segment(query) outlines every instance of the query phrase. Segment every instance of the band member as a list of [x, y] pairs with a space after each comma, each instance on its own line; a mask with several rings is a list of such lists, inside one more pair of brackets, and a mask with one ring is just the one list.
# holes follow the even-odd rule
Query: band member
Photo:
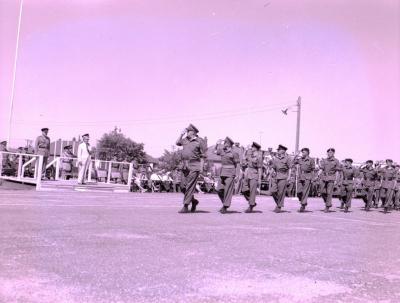
[[368, 160], [367, 162], [366, 160], [366, 165], [360, 168], [360, 172], [362, 176], [363, 200], [365, 204], [365, 211], [369, 211], [372, 206], [374, 193], [375, 189], [375, 182], [378, 181], [378, 175], [376, 170], [374, 169], [372, 160]]
[[335, 149], [330, 147], [327, 151], [327, 158], [320, 161], [320, 168], [319, 175], [321, 175], [321, 195], [324, 201], [325, 205], [325, 211], [327, 214], [332, 206], [332, 202], [333, 192], [334, 186], [336, 186], [338, 182], [338, 172], [341, 171], [341, 165], [338, 159], [334, 157], [335, 153]]
[[43, 156], [42, 173], [43, 177], [45, 177], [46, 167], [48, 162], [48, 158], [50, 155], [50, 139], [48, 136], [49, 129], [47, 128], [42, 128], [41, 131], [42, 131], [42, 135], [38, 137], [37, 138], [35, 144], [35, 152], [37, 155], [41, 155]]
[[353, 193], [354, 185], [353, 187], [354, 179], [354, 178], [358, 177], [359, 173], [357, 169], [352, 166], [353, 162], [353, 160], [348, 158], [343, 162], [345, 162], [343, 167], [341, 171], [341, 191], [340, 195], [343, 203], [344, 205], [344, 210], [347, 214], [348, 211], [351, 206], [351, 202]]
[[310, 150], [307, 148], [303, 148], [301, 151], [301, 157], [296, 157], [293, 164], [298, 165], [298, 169], [299, 173], [298, 172], [297, 196], [300, 202], [301, 206], [298, 212], [304, 212], [307, 205], [307, 200], [309, 196], [312, 183], [313, 178], [314, 180], [315, 164], [315, 160], [310, 157]]
[[384, 207], [384, 211], [386, 214], [392, 205], [392, 203], [393, 195], [396, 183], [396, 175], [397, 173], [395, 168], [393, 164], [393, 160], [387, 158], [386, 162], [386, 166], [380, 169], [380, 173], [382, 174], [382, 185], [380, 195], [381, 200]]
[[63, 179], [67, 179], [67, 180], [72, 177], [73, 158], [75, 157], [72, 151], [72, 145], [68, 145], [63, 148], [63, 152], [61, 161], [62, 165], [61, 172], [61, 178]]
[[245, 210], [245, 213], [251, 213], [256, 205], [256, 199], [257, 189], [258, 185], [261, 185], [261, 180], [263, 163], [262, 152], [260, 151], [261, 147], [257, 142], [253, 142], [251, 149], [246, 153], [245, 158], [243, 163], [244, 173], [242, 192], [249, 205], [248, 209]]
[[284, 202], [286, 191], [288, 181], [289, 183], [292, 164], [292, 160], [290, 158], [286, 153], [288, 147], [282, 146], [284, 145], [279, 145], [277, 150], [277, 154], [271, 161], [271, 168], [275, 171], [274, 175], [272, 179], [272, 183], [271, 190], [272, 196], [276, 204], [276, 209], [275, 207], [274, 212], [278, 213], [282, 212], [282, 208], [284, 207]]
[[204, 160], [206, 157], [207, 146], [204, 140], [197, 135], [199, 131], [194, 125], [190, 124], [181, 134], [176, 143], [177, 146], [183, 146], [182, 154], [182, 158], [184, 162], [183, 174], [185, 183], [184, 188], [184, 195], [183, 208], [178, 212], [185, 213], [189, 212], [188, 206], [191, 204], [190, 212], [195, 212], [199, 201], [193, 197], [194, 195], [198, 178], [204, 167]]
[[78, 149], [77, 158], [77, 166], [79, 170], [78, 175], [78, 184], [85, 184], [86, 175], [91, 161], [91, 154], [89, 140], [89, 134], [85, 134], [82, 136], [83, 142], [79, 145]]
[[230, 207], [232, 198], [234, 193], [235, 185], [235, 180], [237, 175], [238, 165], [240, 161], [239, 154], [233, 151], [233, 140], [228, 137], [226, 137], [222, 146], [222, 141], [218, 141], [215, 147], [215, 153], [221, 157], [221, 166], [220, 180], [217, 191], [220, 199], [224, 206], [219, 210], [222, 214], [226, 213], [228, 208]]

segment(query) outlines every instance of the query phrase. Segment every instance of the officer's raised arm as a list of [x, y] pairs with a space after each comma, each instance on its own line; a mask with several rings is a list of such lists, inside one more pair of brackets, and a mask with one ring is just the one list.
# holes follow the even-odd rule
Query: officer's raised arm
[[182, 142], [184, 136], [187, 132], [187, 128], [185, 128], [180, 135], [177, 140], [176, 143], [177, 146], [181, 146], [183, 145]]

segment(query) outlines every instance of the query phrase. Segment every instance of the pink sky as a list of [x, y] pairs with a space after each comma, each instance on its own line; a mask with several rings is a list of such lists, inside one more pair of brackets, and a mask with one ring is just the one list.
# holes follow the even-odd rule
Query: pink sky
[[[391, 157], [400, 162], [400, 6], [399, 1], [366, 0], [348, 1], [276, 1], [270, 0], [214, 1], [118, 1], [24, 0], [11, 145], [23, 145], [26, 139], [35, 139], [43, 126], [49, 127], [51, 139], [69, 139], [89, 131], [93, 142], [116, 125], [135, 141], [145, 143], [146, 152], [158, 157], [165, 148], [171, 148], [182, 129], [191, 121], [211, 143], [228, 135], [244, 144], [259, 140], [261, 131], [263, 148], [274, 147], [281, 143], [294, 150], [296, 113], [283, 116], [277, 106], [275, 110], [259, 111], [277, 104], [294, 103], [299, 95], [303, 101], [301, 146], [309, 146], [314, 155], [324, 156], [328, 147], [336, 147], [338, 158], [351, 157], [358, 161]], [[18, 14], [18, 1], [0, 0], [0, 139], [7, 138], [9, 106]]]

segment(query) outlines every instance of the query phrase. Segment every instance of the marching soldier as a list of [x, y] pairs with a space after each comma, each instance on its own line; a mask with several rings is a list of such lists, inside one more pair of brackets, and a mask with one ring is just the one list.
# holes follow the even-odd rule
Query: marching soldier
[[[375, 208], [378, 208], [379, 206], [380, 196], [382, 181], [382, 177], [380, 171], [381, 166], [379, 162], [377, 160], [374, 165], [375, 171], [376, 171], [378, 176], [374, 183], [374, 189], [373, 204]], [[380, 206], [383, 207], [383, 205]]]
[[309, 156], [310, 152], [309, 148], [303, 148], [301, 151], [302, 154], [300, 158], [296, 157], [294, 161], [294, 165], [298, 165], [299, 167], [298, 188], [297, 195], [301, 205], [299, 212], [304, 212], [307, 205], [307, 200], [309, 196], [311, 187], [312, 185], [312, 181], [314, 178], [315, 164], [315, 160]]
[[85, 184], [85, 180], [88, 169], [91, 162], [91, 154], [89, 140], [89, 134], [85, 134], [82, 136], [83, 142], [79, 144], [77, 155], [77, 162], [76, 164], [79, 170], [78, 173], [78, 184], [82, 184], [81, 185]]
[[274, 176], [272, 180], [271, 193], [276, 205], [274, 212], [278, 213], [282, 212], [282, 207], [284, 207], [284, 202], [286, 191], [288, 181], [289, 183], [292, 164], [292, 160], [290, 158], [286, 153], [288, 147], [282, 146], [284, 145], [279, 145], [277, 150], [277, 154], [271, 161], [271, 167], [275, 172]]
[[44, 178], [46, 173], [46, 168], [48, 160], [48, 158], [50, 155], [50, 139], [48, 136], [49, 129], [47, 128], [42, 128], [41, 131], [42, 131], [42, 135], [38, 137], [37, 138], [35, 144], [35, 153], [38, 155], [42, 155], [43, 157], [42, 174]]
[[341, 172], [341, 200], [344, 205], [344, 212], [348, 213], [348, 211], [351, 206], [351, 202], [353, 193], [354, 185], [353, 187], [354, 182], [354, 178], [358, 177], [359, 173], [357, 169], [353, 167], [353, 160], [348, 158], [343, 162], [345, 162]]
[[246, 154], [243, 166], [245, 170], [243, 183], [242, 192], [249, 205], [248, 209], [245, 210], [245, 213], [249, 213], [253, 212], [254, 207], [257, 205], [255, 201], [256, 199], [257, 189], [258, 185], [261, 185], [261, 179], [263, 163], [262, 154], [260, 150], [261, 146], [257, 143], [253, 142], [250, 152]]
[[382, 168], [381, 168], [380, 172], [382, 175], [382, 185], [380, 195], [381, 200], [384, 207], [384, 211], [386, 214], [392, 205], [392, 203], [393, 195], [396, 183], [396, 175], [397, 173], [395, 168], [393, 165], [393, 160], [387, 158], [386, 162], [386, 166]]
[[333, 190], [335, 185], [338, 183], [338, 179], [337, 172], [341, 171], [341, 166], [339, 160], [334, 157], [335, 153], [335, 149], [330, 147], [327, 151], [327, 159], [321, 159], [320, 164], [320, 168], [319, 175], [321, 175], [321, 195], [323, 199], [325, 204], [325, 208], [324, 212], [328, 213], [330, 208], [332, 205]]
[[198, 136], [199, 131], [194, 125], [190, 124], [181, 134], [176, 143], [177, 146], [183, 146], [182, 154], [182, 158], [184, 162], [184, 167], [182, 171], [184, 176], [185, 185], [184, 192], [184, 203], [183, 207], [178, 213], [189, 213], [188, 205], [192, 204], [190, 211], [194, 213], [199, 202], [194, 196], [194, 195], [198, 178], [203, 169], [206, 156], [207, 147], [203, 139]]
[[238, 165], [240, 161], [238, 153], [234, 152], [233, 147], [234, 141], [227, 136], [222, 146], [221, 141], [218, 141], [215, 147], [215, 153], [221, 157], [221, 164], [222, 164], [220, 176], [220, 181], [218, 185], [218, 195], [223, 205], [219, 212], [223, 214], [227, 213], [227, 209], [230, 207], [235, 188], [235, 182], [237, 174]]
[[368, 160], [367, 162], [366, 160], [366, 165], [361, 167], [360, 170], [362, 177], [363, 199], [364, 203], [365, 203], [365, 211], [369, 211], [372, 206], [374, 193], [375, 189], [375, 183], [378, 179], [378, 175], [376, 170], [374, 169], [372, 160]]

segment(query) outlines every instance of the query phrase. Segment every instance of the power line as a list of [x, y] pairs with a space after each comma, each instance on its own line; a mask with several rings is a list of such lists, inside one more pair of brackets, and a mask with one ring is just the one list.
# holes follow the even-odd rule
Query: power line
[[17, 124], [51, 124], [54, 126], [72, 125], [92, 126], [90, 125], [96, 126], [100, 124], [133, 125], [141, 124], [162, 123], [176, 123], [187, 122], [188, 120], [199, 121], [210, 120], [234, 117], [247, 115], [261, 113], [275, 110], [280, 109], [285, 106], [292, 105], [292, 103], [280, 103], [282, 104], [271, 105], [266, 107], [239, 109], [228, 111], [208, 113], [197, 115], [193, 115], [175, 116], [152, 118], [132, 120], [125, 120], [103, 121], [35, 121], [19, 120], [14, 122]]

